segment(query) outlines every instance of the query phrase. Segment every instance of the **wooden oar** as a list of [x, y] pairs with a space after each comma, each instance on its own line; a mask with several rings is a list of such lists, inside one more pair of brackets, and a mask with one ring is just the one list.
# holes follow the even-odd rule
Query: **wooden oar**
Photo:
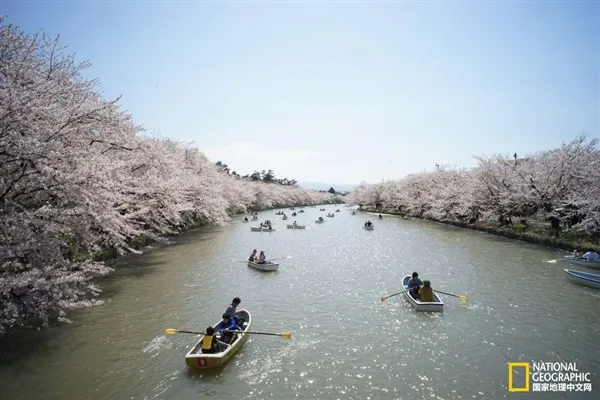
[[469, 299], [467, 296], [461, 295], [457, 295], [445, 292], [435, 289], [434, 291], [438, 293], [440, 293], [452, 296], [457, 298], [463, 301], [469, 301]]
[[[251, 332], [241, 331], [231, 331], [225, 330], [225, 332], [239, 333], [258, 334], [266, 335], [279, 336], [283, 337], [287, 339], [291, 339], [291, 332], [271, 333], [263, 332], [255, 332], [249, 331]], [[165, 330], [165, 334], [171, 335], [170, 334], [183, 333], [203, 335], [207, 334], [204, 332], [191, 331], [183, 330], [178, 330], [170, 328]]]
[[271, 333], [265, 332], [247, 331], [249, 332], [243, 331], [235, 331], [225, 330], [225, 332], [232, 333], [240, 333], [257, 334], [266, 335], [279, 336], [283, 337], [287, 339], [291, 339], [293, 333], [289, 332]]
[[[285, 256], [287, 257], [274, 258], [266, 261], [272, 261], [276, 260], [289, 259], [292, 257], [290, 256]], [[235, 262], [250, 262], [247, 260], [232, 260]]]
[[403, 293], [411, 289], [406, 289], [406, 290], [396, 293], [390, 295], [384, 296], [381, 297], [381, 301], [384, 301], [390, 298]]

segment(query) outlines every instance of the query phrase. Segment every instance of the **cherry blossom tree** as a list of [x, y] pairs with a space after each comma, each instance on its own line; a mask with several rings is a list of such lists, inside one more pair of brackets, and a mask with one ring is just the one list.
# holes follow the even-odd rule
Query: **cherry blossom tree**
[[14, 26], [0, 22], [0, 335], [9, 327], [44, 325], [55, 318], [68, 322], [67, 310], [100, 304], [99, 289], [92, 280], [111, 271], [99, 258], [102, 252], [139, 252], [136, 245], [141, 237], [158, 240], [162, 237], [202, 223], [226, 224], [235, 213], [281, 206], [317, 204], [337, 201], [337, 196], [305, 190], [293, 185], [284, 186], [243, 180], [236, 174], [223, 173], [227, 164], [215, 165], [194, 146], [147, 132], [119, 107], [117, 99], [105, 100], [98, 91], [97, 81], [84, 79], [82, 72], [90, 63], [77, 63], [60, 43], [59, 38], [51, 38], [43, 34], [27, 35]]

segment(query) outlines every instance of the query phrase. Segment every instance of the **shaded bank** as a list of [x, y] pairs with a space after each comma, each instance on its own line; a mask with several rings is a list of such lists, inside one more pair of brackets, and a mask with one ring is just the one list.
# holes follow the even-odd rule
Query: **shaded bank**
[[479, 221], [471, 223], [461, 221], [437, 219], [432, 217], [427, 217], [400, 212], [396, 210], [359, 207], [360, 211], [377, 213], [422, 219], [467, 229], [475, 230], [522, 241], [541, 245], [553, 248], [569, 251], [592, 248], [596, 251], [600, 251], [600, 246], [593, 244], [592, 237], [572, 230], [559, 228], [555, 229], [545, 226], [539, 222], [523, 224], [522, 223], [507, 225], [495, 224], [490, 221]]

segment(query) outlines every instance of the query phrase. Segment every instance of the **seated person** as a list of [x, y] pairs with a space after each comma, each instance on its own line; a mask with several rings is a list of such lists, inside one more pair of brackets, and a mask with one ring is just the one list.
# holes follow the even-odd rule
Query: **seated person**
[[422, 287], [420, 288], [418, 292], [420, 301], [425, 302], [433, 302], [434, 300], [432, 287], [431, 289], [430, 285], [430, 281], [426, 280], [425, 280]]
[[232, 343], [235, 339], [235, 332], [231, 331], [241, 331], [242, 329], [236, 324], [235, 320], [228, 315], [224, 313], [218, 331], [222, 336], [222, 341], [227, 344]]
[[254, 262], [256, 257], [257, 250], [255, 249], [254, 249], [248, 259], [249, 262]]
[[261, 251], [258, 260], [258, 264], [265, 264], [266, 262], [266, 254], [265, 256], [264, 251]]
[[420, 287], [423, 283], [418, 277], [418, 273], [417, 272], [413, 272], [411, 280], [410, 278], [407, 285], [409, 292], [415, 299], [419, 299], [419, 295], [418, 291]]
[[597, 253], [591, 248], [587, 249], [589, 250], [581, 257], [589, 261], [596, 262], [600, 261], [600, 255]]
[[229, 345], [228, 344], [218, 340], [215, 336], [215, 332], [214, 327], [210, 326], [206, 329], [206, 333], [202, 340], [202, 345], [201, 352], [204, 354], [211, 354], [218, 353], [225, 350]]

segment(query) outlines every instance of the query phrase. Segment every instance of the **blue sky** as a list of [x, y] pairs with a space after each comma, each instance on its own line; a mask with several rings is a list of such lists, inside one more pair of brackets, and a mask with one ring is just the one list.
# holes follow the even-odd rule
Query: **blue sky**
[[37, 2], [0, 0], [0, 14], [29, 32], [59, 33], [79, 59], [89, 59], [93, 64], [86, 75], [99, 78], [107, 98], [123, 94], [122, 105], [132, 112], [136, 121], [167, 136], [196, 143], [213, 161], [222, 160], [241, 173], [272, 168], [278, 177], [335, 183], [375, 182], [433, 168], [435, 163], [474, 166], [473, 155], [500, 153], [523, 154], [552, 148], [584, 131], [591, 137], [600, 137], [600, 3], [596, 2], [369, 2], [154, 2], [108, 1]]

